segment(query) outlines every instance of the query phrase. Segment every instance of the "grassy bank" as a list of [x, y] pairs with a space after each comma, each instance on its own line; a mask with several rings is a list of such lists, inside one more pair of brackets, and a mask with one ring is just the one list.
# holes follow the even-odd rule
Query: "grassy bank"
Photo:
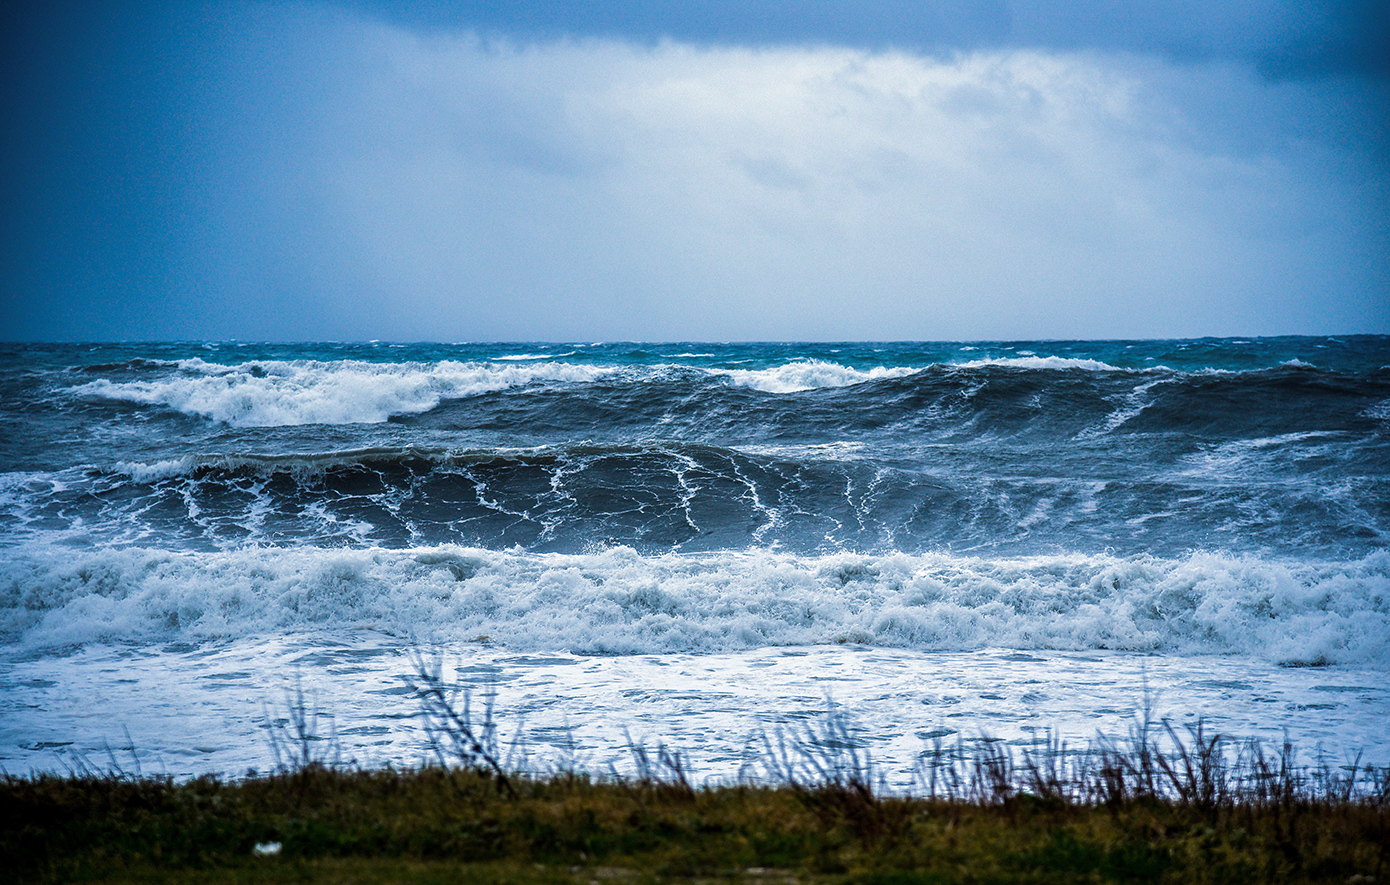
[[748, 880], [824, 882], [1381, 882], [1390, 871], [1390, 811], [1382, 801], [1299, 795], [1208, 803], [1142, 795], [1091, 804], [1016, 792], [993, 800], [879, 796], [857, 783], [693, 788], [677, 779], [597, 782], [579, 775], [508, 779], [508, 792], [493, 773], [466, 769], [344, 771], [314, 765], [297, 771], [232, 782], [206, 778], [185, 783], [106, 776], [9, 778], [0, 785], [0, 846], [5, 876], [13, 881], [357, 881], [506, 881], [510, 882]]
[[597, 778], [578, 772], [516, 773], [498, 761], [497, 730], [487, 715], [475, 725], [468, 706], [423, 667], [418, 695], [432, 724], [438, 763], [424, 768], [365, 770], [333, 763], [300, 699], [278, 733], [275, 773], [230, 780], [207, 777], [184, 782], [112, 770], [0, 778], [0, 880], [20, 882], [606, 882], [707, 881], [917, 883], [984, 882], [1390, 882], [1390, 770], [1320, 764], [1300, 767], [1290, 746], [1269, 754], [1257, 744], [1233, 745], [1198, 728], [1184, 731], [1140, 721], [1124, 745], [1098, 744], [1073, 753], [1058, 742], [1014, 751], [1000, 744], [927, 746], [912, 795], [889, 794], [841, 716], [763, 741], [755, 767], [736, 783], [696, 786], [676, 753], [633, 745], [634, 776]]

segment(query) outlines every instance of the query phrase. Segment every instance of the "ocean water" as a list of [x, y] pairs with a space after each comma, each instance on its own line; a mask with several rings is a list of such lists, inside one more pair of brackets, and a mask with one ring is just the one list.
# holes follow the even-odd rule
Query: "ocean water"
[[409, 683], [418, 659], [439, 660], [450, 682], [492, 699], [502, 730], [534, 768], [574, 763], [598, 772], [629, 765], [629, 739], [681, 749], [697, 777], [733, 778], [761, 742], [838, 708], [889, 781], [903, 784], [931, 740], [1037, 742], [1053, 731], [1075, 743], [1124, 732], [1142, 708], [1181, 727], [1201, 719], [1220, 732], [1386, 765], [1390, 758], [1390, 346], [1386, 337], [869, 344], [158, 344], [3, 346], [0, 367], [0, 768], [13, 773], [109, 764], [178, 776], [264, 769], [274, 762], [270, 736], [296, 690], [318, 714], [323, 746], [366, 765], [424, 761], [429, 740]]

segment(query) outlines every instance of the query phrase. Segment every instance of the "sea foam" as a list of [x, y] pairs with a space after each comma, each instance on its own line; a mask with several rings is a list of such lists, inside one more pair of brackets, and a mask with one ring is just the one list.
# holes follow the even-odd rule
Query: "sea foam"
[[[384, 364], [359, 361], [262, 361], [226, 366], [194, 358], [177, 362], [178, 372], [152, 380], [116, 381], [102, 379], [75, 387], [72, 392], [79, 396], [163, 406], [237, 427], [267, 427], [318, 424], [381, 423], [396, 415], [417, 414], [434, 409], [442, 400], [463, 398], [538, 383], [586, 383], [621, 375], [634, 382], [663, 377], [686, 367], [661, 365], [644, 368], [591, 366], [550, 360], [543, 353], [501, 356], [492, 362], [457, 362]], [[729, 383], [775, 394], [848, 386], [885, 378], [905, 377], [920, 370], [910, 367], [860, 369], [820, 360], [800, 360], [764, 369], [701, 369], [696, 372], [725, 379]]]
[[760, 370], [724, 369], [711, 369], [713, 374], [727, 378], [733, 384], [752, 388], [763, 392], [781, 394], [823, 388], [845, 387], [886, 378], [898, 378], [914, 374], [921, 369], [910, 367], [875, 367], [863, 370], [823, 360], [803, 360]]
[[1148, 367], [1142, 370], [1127, 369], [1092, 359], [1067, 358], [1054, 356], [1022, 356], [1018, 357], [980, 359], [955, 364], [961, 368], [971, 368], [1002, 367], [1020, 369], [1063, 370], [1074, 369], [1103, 372], [1127, 372], [1142, 371], [1146, 372], [1169, 371], [1166, 367], [1160, 366]]
[[0, 630], [13, 641], [39, 648], [96, 642], [226, 638], [366, 627], [430, 640], [467, 641], [482, 637], [505, 648], [598, 654], [711, 653], [771, 646], [850, 643], [921, 650], [961, 650], [991, 646], [1027, 649], [1106, 649], [1247, 655], [1283, 663], [1390, 663], [1390, 553], [1381, 551], [1351, 563], [1284, 562], [1201, 553], [1178, 559], [1074, 555], [1012, 559], [985, 559], [944, 554], [799, 556], [756, 550], [705, 555], [641, 555], [623, 546], [583, 555], [542, 554], [445, 546], [409, 549], [250, 548], [213, 554], [138, 548], [80, 551], [33, 546], [11, 549], [0, 569]]
[[309, 361], [263, 361], [227, 367], [196, 359], [181, 361], [176, 374], [152, 380], [115, 382], [103, 379], [76, 387], [73, 392], [81, 396], [164, 406], [186, 414], [197, 415], [236, 427], [266, 427], [317, 424], [381, 423], [393, 416], [430, 411], [442, 401], [537, 383], [550, 382], [586, 383], [611, 374], [617, 370], [554, 362], [515, 364], [460, 362], [382, 364], [350, 360], [331, 362]]

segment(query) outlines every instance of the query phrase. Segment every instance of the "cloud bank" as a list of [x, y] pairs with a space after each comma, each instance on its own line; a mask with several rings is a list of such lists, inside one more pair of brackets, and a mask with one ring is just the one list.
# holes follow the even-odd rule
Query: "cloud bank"
[[[14, 323], [34, 337], [93, 337], [94, 327], [125, 337], [484, 339], [903, 339], [1169, 336], [1390, 331], [1386, 151], [1372, 112], [1385, 104], [1385, 83], [1329, 67], [1317, 77], [1272, 77], [1248, 59], [1111, 49], [985, 47], [947, 53], [825, 44], [769, 45], [580, 36], [525, 38], [309, 6], [239, 7], [219, 24], [227, 36], [193, 94], [214, 99], [185, 112], [186, 159], [175, 164], [189, 224], [153, 233], [161, 258], [134, 298], [149, 310], [91, 310], [65, 325], [52, 320], [59, 295], [18, 299]], [[41, 294], [46, 277], [36, 273], [26, 282]]]

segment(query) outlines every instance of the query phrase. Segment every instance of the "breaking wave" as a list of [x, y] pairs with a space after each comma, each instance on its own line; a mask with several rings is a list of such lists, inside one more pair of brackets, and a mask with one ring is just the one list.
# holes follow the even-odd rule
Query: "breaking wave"
[[356, 361], [262, 361], [226, 366], [195, 359], [172, 362], [141, 361], [120, 366], [132, 370], [164, 370], [157, 378], [115, 381], [101, 378], [72, 389], [76, 396], [164, 407], [237, 427], [274, 427], [313, 424], [378, 424], [393, 417], [429, 412], [442, 402], [538, 384], [585, 384], [621, 377], [639, 383], [690, 375], [774, 394], [850, 386], [880, 379], [905, 377], [920, 370], [906, 367], [860, 369], [818, 360], [796, 361], [765, 369], [699, 369], [661, 364], [638, 368], [587, 365], [555, 361], [543, 353], [498, 356], [494, 361], [387, 364]]
[[763, 551], [643, 556], [624, 546], [578, 556], [442, 546], [408, 549], [262, 548], [199, 554], [140, 548], [87, 552], [45, 548], [14, 551], [0, 567], [0, 628], [10, 641], [40, 648], [84, 643], [234, 638], [284, 632], [369, 628], [427, 640], [483, 640], [509, 649], [566, 651], [591, 654], [708, 653], [769, 646], [849, 643], [923, 650], [1011, 647], [1023, 649], [1116, 649], [1247, 655], [1291, 664], [1390, 663], [1390, 553], [1381, 551], [1351, 563], [1283, 562], [1206, 553], [1176, 559], [1074, 555], [1005, 559], [926, 554], [796, 556]]
[[[956, 364], [961, 368], [980, 368], [988, 366], [996, 366], [1020, 369], [1049, 370], [1068, 370], [1075, 369], [1100, 372], [1127, 372], [1132, 373], [1140, 370], [1122, 368], [1098, 360], [1056, 357], [1021, 356], [1019, 357], [972, 360]], [[1162, 365], [1141, 371], [1170, 371]]]
[[886, 378], [901, 378], [916, 374], [920, 369], [909, 367], [875, 367], [865, 370], [819, 360], [807, 360], [794, 362], [772, 368], [757, 370], [713, 369], [711, 373], [728, 379], [731, 383], [769, 393], [791, 393], [815, 389], [846, 387]]
[[237, 427], [271, 427], [310, 424], [380, 423], [398, 415], [427, 412], [443, 401], [544, 382], [586, 383], [615, 373], [615, 369], [550, 362], [527, 364], [442, 362], [427, 364], [383, 364], [349, 360], [334, 362], [302, 361], [266, 361], [224, 366], [193, 359], [178, 362], [178, 372], [151, 380], [117, 381], [102, 379], [79, 386], [73, 392], [80, 396], [163, 406]]

